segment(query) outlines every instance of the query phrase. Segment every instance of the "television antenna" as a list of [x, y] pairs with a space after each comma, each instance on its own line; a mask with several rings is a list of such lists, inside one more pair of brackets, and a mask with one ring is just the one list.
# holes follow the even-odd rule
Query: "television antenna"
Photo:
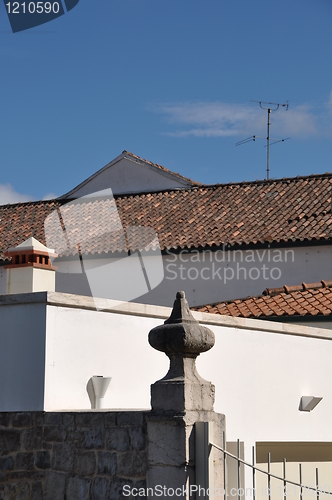
[[[267, 180], [269, 180], [270, 169], [269, 166], [269, 149], [271, 145], [288, 140], [289, 138], [279, 139], [270, 137], [270, 116], [271, 112], [275, 112], [280, 108], [285, 108], [287, 112], [289, 106], [289, 102], [283, 103], [279, 103], [267, 102], [255, 100], [251, 100], [250, 102], [254, 102], [259, 103], [261, 109], [267, 111], [267, 138], [266, 136], [267, 144], [266, 143], [267, 150]], [[236, 146], [239, 146], [248, 142], [254, 141], [254, 143], [256, 139], [265, 139], [265, 137], [255, 135], [240, 141], [236, 143]], [[275, 141], [270, 144], [270, 140]]]

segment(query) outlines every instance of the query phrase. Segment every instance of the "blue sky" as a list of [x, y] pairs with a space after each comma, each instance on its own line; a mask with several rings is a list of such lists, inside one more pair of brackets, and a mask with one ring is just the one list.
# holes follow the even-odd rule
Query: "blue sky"
[[266, 176], [266, 150], [263, 139], [236, 148], [235, 142], [253, 135], [266, 135], [267, 113], [250, 100], [289, 102], [289, 111], [281, 110], [271, 115], [271, 137], [291, 139], [270, 147], [271, 177], [297, 176], [332, 171], [332, 69], [331, 58], [332, 36], [332, 5], [330, 0], [94, 0], [80, 0], [78, 6], [62, 17], [39, 27], [15, 34], [11, 32], [4, 5], [0, 4], [0, 63], [1, 67], [0, 154], [1, 168], [0, 203], [41, 198], [65, 193], [118, 155], [125, 149], [203, 183], [210, 183], [262, 179]]

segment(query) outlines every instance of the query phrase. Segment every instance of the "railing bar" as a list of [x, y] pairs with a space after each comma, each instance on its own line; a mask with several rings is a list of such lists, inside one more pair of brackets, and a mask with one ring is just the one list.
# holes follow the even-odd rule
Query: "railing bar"
[[271, 456], [269, 452], [267, 457], [268, 461], [268, 496], [269, 500], [271, 500], [271, 484], [270, 467]]
[[299, 480], [301, 485], [300, 488], [300, 500], [302, 500], [303, 493], [302, 484], [302, 465], [300, 462], [299, 467]]
[[240, 442], [238, 438], [237, 443], [237, 461], [238, 465], [237, 470], [237, 482], [238, 500], [240, 500], [240, 463], [239, 458], [240, 460]]
[[286, 458], [284, 458], [283, 461], [283, 482], [284, 496], [284, 500], [286, 500], [287, 496], [286, 491], [287, 484], [286, 483]]
[[255, 494], [256, 485], [255, 478], [255, 471], [256, 473], [255, 464], [255, 448], [256, 447], [252, 446], [252, 461], [253, 479], [253, 500], [255, 500], [256, 495]]
[[[245, 465], [252, 468], [256, 468], [254, 469], [259, 472], [267, 475], [268, 473], [262, 469], [255, 467], [249, 463], [237, 457], [229, 452], [226, 451], [222, 448], [218, 446], [213, 443], [209, 443], [213, 446], [220, 451], [224, 452], [226, 455], [238, 460]], [[302, 485], [294, 481], [288, 480], [286, 480], [287, 483], [300, 487]], [[317, 491], [317, 489], [313, 487], [307, 486], [303, 486], [303, 488], [314, 491]], [[284, 479], [271, 473], [270, 475], [271, 477], [279, 480], [283, 480]], [[332, 492], [330, 492], [318, 491], [321, 492], [319, 493], [332, 495]]]
[[[223, 467], [224, 485], [224, 500], [227, 500], [226, 496], [226, 458], [227, 456], [225, 451], [226, 447], [225, 438], [225, 431], [223, 431], [223, 445], [224, 451], [223, 449], [224, 462]], [[213, 447], [212, 443], [211, 444]]]
[[319, 500], [319, 493], [318, 486], [319, 482], [318, 475], [318, 468], [316, 468], [316, 486], [317, 496], [317, 500]]

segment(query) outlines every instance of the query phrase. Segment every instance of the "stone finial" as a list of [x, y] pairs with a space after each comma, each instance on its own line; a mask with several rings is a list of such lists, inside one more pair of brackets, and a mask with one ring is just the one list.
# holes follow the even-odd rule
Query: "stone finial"
[[152, 329], [149, 334], [149, 342], [152, 347], [165, 353], [170, 358], [170, 368], [165, 377], [151, 386], [151, 402], [153, 410], [171, 410], [175, 411], [198, 410], [204, 410], [209, 411], [213, 410], [214, 396], [214, 386], [200, 377], [196, 369], [195, 359], [201, 353], [207, 351], [213, 347], [215, 340], [214, 333], [209, 329], [200, 325], [194, 318], [191, 313], [183, 291], [177, 293], [172, 312], [170, 316], [165, 323]]
[[196, 357], [202, 352], [204, 352], [212, 348], [215, 342], [214, 333], [209, 329], [200, 325], [198, 321], [194, 319], [189, 308], [188, 302], [185, 298], [185, 294], [182, 290], [176, 294], [176, 297], [170, 317], [163, 324], [152, 329], [149, 334], [149, 342], [152, 347], [160, 351], [165, 352], [168, 356], [172, 354], [181, 354], [185, 357]]

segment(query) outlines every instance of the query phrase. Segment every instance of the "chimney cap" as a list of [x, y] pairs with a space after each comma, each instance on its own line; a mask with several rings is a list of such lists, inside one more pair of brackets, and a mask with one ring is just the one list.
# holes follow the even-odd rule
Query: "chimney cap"
[[45, 252], [50, 254], [54, 253], [54, 249], [51, 249], [47, 247], [33, 237], [31, 237], [26, 240], [17, 246], [8, 249], [8, 253], [14, 253], [12, 252], [31, 250]]

